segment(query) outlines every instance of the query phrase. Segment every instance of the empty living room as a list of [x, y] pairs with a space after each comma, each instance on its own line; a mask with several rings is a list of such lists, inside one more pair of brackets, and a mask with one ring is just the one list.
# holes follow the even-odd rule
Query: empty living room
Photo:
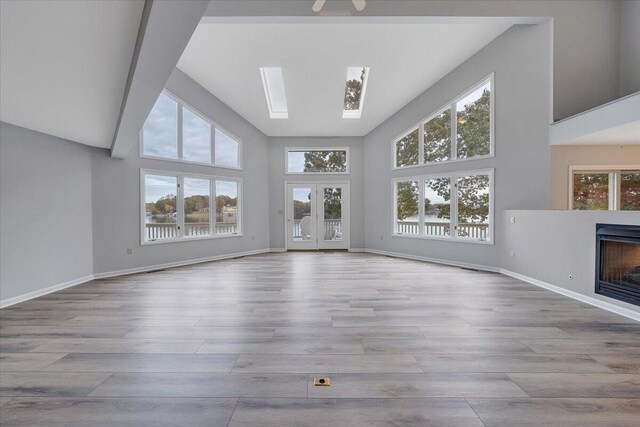
[[640, 426], [640, 0], [0, 0], [0, 426], [439, 427]]

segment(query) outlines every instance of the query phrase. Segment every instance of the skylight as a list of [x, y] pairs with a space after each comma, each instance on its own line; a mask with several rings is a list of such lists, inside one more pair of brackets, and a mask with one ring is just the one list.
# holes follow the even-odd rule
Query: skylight
[[369, 67], [348, 67], [347, 72], [345, 92], [344, 101], [343, 118], [360, 118], [363, 107], [369, 71]]
[[260, 71], [261, 75], [266, 99], [271, 119], [288, 119], [288, 112], [282, 70], [280, 67], [260, 67]]

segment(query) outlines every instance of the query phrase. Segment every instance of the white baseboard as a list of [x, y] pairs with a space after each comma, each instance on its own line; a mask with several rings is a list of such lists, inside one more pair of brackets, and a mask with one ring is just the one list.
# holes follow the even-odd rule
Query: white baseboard
[[598, 299], [553, 285], [546, 282], [504, 269], [499, 270], [503, 274], [546, 289], [571, 298], [591, 305], [640, 322], [640, 313]]
[[286, 249], [284, 248], [271, 248], [270, 247], [269, 252], [274, 253], [282, 253], [286, 252]]
[[54, 292], [78, 285], [93, 280], [93, 275], [88, 275], [83, 277], [48, 287], [11, 298], [0, 300], [0, 309], [32, 299]]
[[483, 271], [492, 272], [500, 272], [499, 268], [489, 266], [467, 263], [447, 260], [400, 253], [384, 251], [373, 249], [368, 249], [368, 248], [363, 251], [369, 253], [393, 257], [414, 260], [446, 265]]
[[114, 271], [99, 273], [94, 274], [94, 279], [100, 279], [145, 272], [162, 269], [171, 268], [195, 264], [214, 261], [241, 257], [271, 252], [269, 249], [258, 249], [260, 250], [247, 251], [220, 255], [196, 259], [175, 262], [159, 264], [149, 266], [139, 267]]
[[260, 254], [270, 252], [270, 249], [260, 249], [258, 250], [248, 251], [195, 259], [154, 265], [93, 274], [86, 276], [25, 294], [16, 297], [0, 300], [0, 309], [57, 291], [91, 281], [91, 280], [100, 279], [145, 272], [161, 269], [183, 266], [200, 263]]

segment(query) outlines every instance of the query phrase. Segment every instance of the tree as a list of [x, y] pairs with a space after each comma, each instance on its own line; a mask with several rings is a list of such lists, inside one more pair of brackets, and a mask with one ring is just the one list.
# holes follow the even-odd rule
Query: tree
[[409, 181], [405, 182], [397, 182], [397, 219], [401, 220], [418, 215], [418, 200], [419, 194], [417, 181]]
[[307, 151], [304, 155], [304, 172], [346, 172], [346, 151], [335, 150], [337, 151]]
[[451, 131], [451, 111], [448, 109], [443, 112], [429, 121], [424, 126], [424, 140], [425, 138], [424, 154], [425, 162], [434, 162], [447, 160], [451, 158], [451, 141], [450, 137]]
[[363, 84], [365, 76], [366, 69], [362, 67], [361, 75], [359, 80], [355, 79], [348, 80], [346, 84], [345, 96], [344, 101], [344, 110], [358, 110], [360, 107], [360, 103], [362, 91]]
[[621, 173], [621, 210], [640, 210], [640, 173], [637, 172]]
[[476, 175], [472, 176], [459, 177], [457, 185], [458, 201], [457, 205], [458, 213], [458, 223], [483, 223], [487, 221], [489, 213], [489, 177], [486, 175]]
[[463, 110], [457, 112], [457, 158], [467, 158], [477, 156], [486, 155], [490, 154], [490, 89], [485, 89], [480, 97], [476, 100], [466, 105]]
[[573, 177], [573, 208], [577, 210], [608, 210], [609, 190], [608, 186], [609, 180], [609, 173], [576, 173]]
[[169, 194], [158, 199], [155, 203], [156, 210], [160, 213], [171, 213], [176, 211], [176, 196], [172, 194]]
[[342, 219], [342, 193], [341, 188], [324, 188], [324, 219]]
[[419, 132], [417, 128], [414, 131], [408, 134], [396, 142], [396, 162], [397, 166], [418, 164], [419, 148]]

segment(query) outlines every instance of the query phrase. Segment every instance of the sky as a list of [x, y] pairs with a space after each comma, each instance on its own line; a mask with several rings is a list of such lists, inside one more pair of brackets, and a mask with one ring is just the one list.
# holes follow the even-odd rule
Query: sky
[[288, 151], [288, 172], [304, 172], [304, 165], [305, 161], [304, 158], [305, 152], [301, 151]]
[[[178, 159], [177, 149], [177, 121], [178, 103], [162, 92], [143, 127], [144, 154], [158, 157]], [[185, 106], [183, 110], [183, 160], [205, 163], [211, 163], [211, 124]], [[223, 166], [238, 167], [239, 143], [219, 128], [215, 128], [215, 164]]]

